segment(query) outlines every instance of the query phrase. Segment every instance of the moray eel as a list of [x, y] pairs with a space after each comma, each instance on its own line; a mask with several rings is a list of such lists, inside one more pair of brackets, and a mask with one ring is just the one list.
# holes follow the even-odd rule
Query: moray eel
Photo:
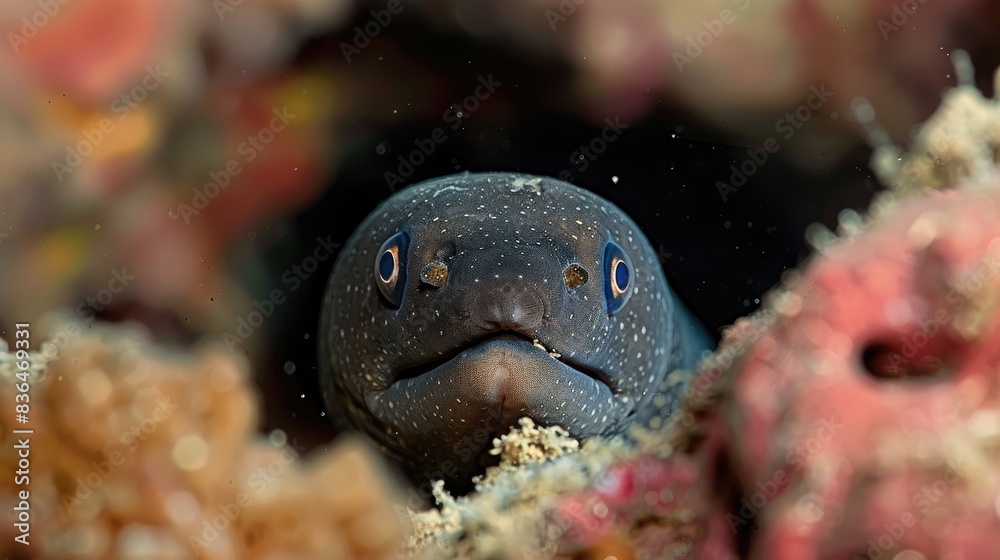
[[320, 326], [320, 378], [325, 404], [337, 426], [365, 432], [416, 481], [440, 478], [457, 487], [489, 463], [492, 441], [526, 415], [542, 425], [560, 425], [576, 438], [622, 434], [631, 423], [669, 415], [678, 403], [687, 375], [667, 375], [678, 369], [690, 371], [711, 343], [707, 334], [669, 288], [656, 253], [635, 223], [609, 201], [568, 183], [545, 177], [505, 173], [467, 173], [426, 181], [395, 193], [364, 220], [342, 250], [327, 284]]

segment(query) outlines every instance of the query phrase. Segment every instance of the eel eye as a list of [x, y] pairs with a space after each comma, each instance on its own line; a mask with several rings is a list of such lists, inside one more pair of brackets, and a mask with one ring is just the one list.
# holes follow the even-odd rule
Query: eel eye
[[605, 292], [608, 308], [608, 315], [612, 315], [621, 309], [629, 299], [633, 291], [631, 282], [632, 272], [632, 266], [629, 258], [622, 248], [613, 242], [609, 242], [606, 247], [604, 258]]
[[376, 283], [381, 293], [392, 306], [398, 307], [401, 303], [406, 281], [406, 270], [405, 263], [409, 239], [405, 232], [399, 232], [388, 239], [378, 251], [374, 268]]

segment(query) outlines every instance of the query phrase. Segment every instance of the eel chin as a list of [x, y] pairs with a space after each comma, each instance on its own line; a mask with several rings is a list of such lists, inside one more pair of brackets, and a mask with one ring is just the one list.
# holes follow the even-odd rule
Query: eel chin
[[617, 421], [624, 411], [616, 410], [612, 380], [605, 374], [569, 360], [553, 356], [533, 340], [514, 333], [500, 333], [463, 347], [437, 361], [402, 371], [384, 392], [371, 394], [365, 399], [369, 410], [394, 432], [394, 437], [408, 450], [407, 455], [421, 457], [419, 462], [431, 465], [450, 460], [461, 465], [488, 450], [494, 437], [507, 431], [522, 417], [528, 416], [541, 425], [560, 425], [575, 437], [582, 438], [602, 433], [609, 424]]

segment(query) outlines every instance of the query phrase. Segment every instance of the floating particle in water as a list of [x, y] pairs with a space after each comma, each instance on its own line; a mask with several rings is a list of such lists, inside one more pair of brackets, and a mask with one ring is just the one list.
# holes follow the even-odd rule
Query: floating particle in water
[[377, 155], [383, 155], [391, 152], [391, 144], [387, 141], [383, 141], [376, 146], [375, 150]]
[[292, 361], [286, 361], [284, 364], [283, 368], [285, 372], [285, 373], [290, 375], [294, 373], [296, 369], [295, 363]]
[[268, 440], [273, 446], [278, 447], [284, 446], [287, 442], [287, 434], [283, 430], [279, 429], [275, 429], [270, 432], [268, 436]]
[[619, 180], [618, 176], [612, 176], [611, 181], [612, 179], [613, 184], [617, 184], [619, 181]]

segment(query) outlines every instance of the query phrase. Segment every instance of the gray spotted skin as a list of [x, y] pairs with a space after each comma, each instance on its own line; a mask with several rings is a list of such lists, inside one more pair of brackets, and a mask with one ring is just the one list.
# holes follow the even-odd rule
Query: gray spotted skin
[[[561, 425], [576, 437], [622, 434], [630, 423], [670, 415], [688, 376], [667, 375], [676, 369], [692, 370], [703, 350], [710, 348], [709, 338], [669, 288], [655, 252], [634, 222], [610, 202], [573, 185], [550, 178], [506, 173], [468, 173], [426, 181], [394, 194], [365, 219], [342, 250], [327, 285], [320, 328], [320, 377], [325, 403], [336, 424], [366, 432], [415, 479], [465, 480], [483, 468], [493, 438], [527, 415], [543, 425]], [[399, 231], [407, 231], [410, 247], [402, 259], [407, 277], [398, 309], [379, 293], [375, 265], [382, 244]], [[631, 296], [621, 309], [609, 316], [605, 290], [605, 248], [610, 240], [622, 248], [631, 260]], [[439, 288], [421, 280], [421, 270], [433, 260], [448, 266], [447, 281]], [[562, 271], [575, 262], [587, 271], [587, 283], [570, 291]]]

